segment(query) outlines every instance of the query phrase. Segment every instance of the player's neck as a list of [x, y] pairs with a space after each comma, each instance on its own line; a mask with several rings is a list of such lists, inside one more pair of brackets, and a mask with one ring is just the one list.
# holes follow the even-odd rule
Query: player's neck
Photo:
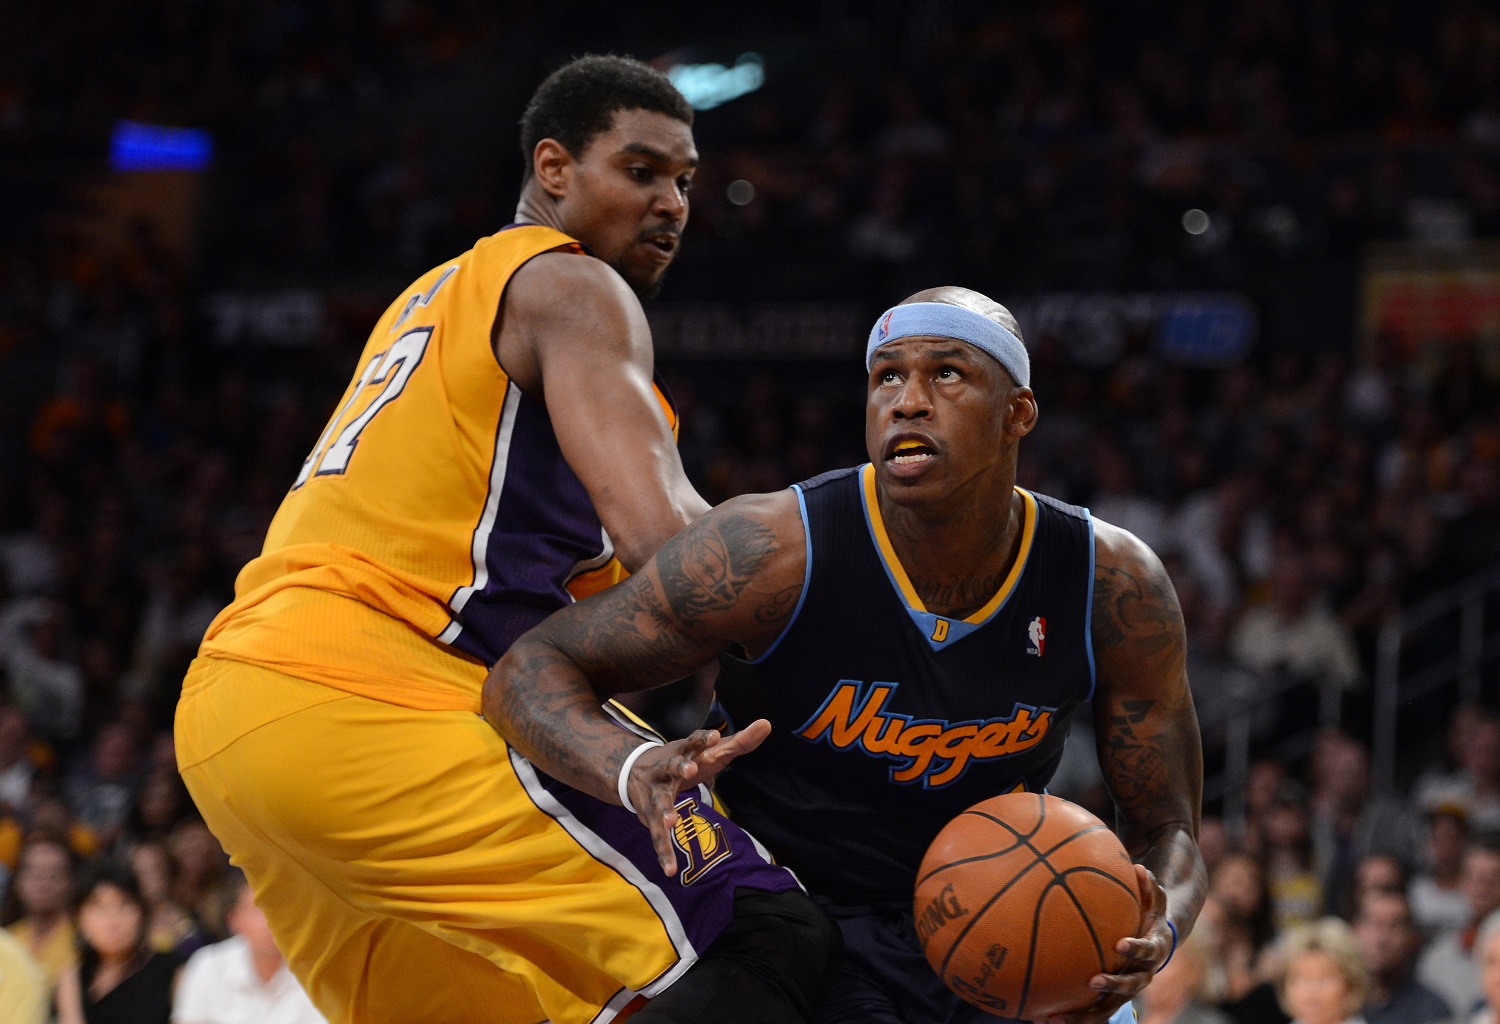
[[514, 217], [516, 223], [546, 226], [567, 233], [558, 205], [533, 177], [523, 186]]
[[[1024, 501], [1011, 484], [1003, 494], [946, 503], [940, 508], [905, 507], [880, 497], [881, 513], [896, 556], [931, 612], [956, 614], [982, 607], [995, 592], [1016, 559], [1024, 521]], [[974, 509], [1004, 507], [1007, 511], [1004, 516], [975, 515]], [[931, 607], [935, 600], [940, 607]]]

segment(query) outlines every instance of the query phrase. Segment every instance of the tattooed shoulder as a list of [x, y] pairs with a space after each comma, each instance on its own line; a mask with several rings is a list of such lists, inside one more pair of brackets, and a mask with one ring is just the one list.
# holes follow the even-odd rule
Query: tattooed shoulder
[[1100, 522], [1096, 530], [1096, 562], [1092, 603], [1092, 630], [1095, 647], [1103, 649], [1129, 647], [1142, 654], [1160, 653], [1182, 644], [1184, 632], [1180, 608], [1170, 578], [1159, 560], [1145, 545], [1127, 532]]
[[[794, 603], [800, 590], [800, 563], [793, 579], [781, 580], [784, 562], [801, 560], [803, 545], [796, 505], [778, 494], [735, 499], [704, 517], [663, 548], [656, 558], [656, 570], [671, 615], [686, 629], [701, 625], [706, 617], [733, 610], [744, 613], [763, 625], [776, 619]], [[789, 535], [794, 525], [798, 533], [795, 539]]]

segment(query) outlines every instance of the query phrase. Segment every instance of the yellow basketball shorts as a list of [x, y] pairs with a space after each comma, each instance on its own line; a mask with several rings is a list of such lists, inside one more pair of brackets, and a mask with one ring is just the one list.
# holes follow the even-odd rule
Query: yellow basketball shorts
[[735, 888], [786, 891], [797, 884], [753, 839], [714, 810], [705, 789], [686, 790], [679, 800], [678, 874], [669, 880], [659, 869], [647, 830], [632, 813], [562, 786], [511, 750], [480, 716], [467, 712], [413, 710], [347, 693], [247, 663], [199, 657], [189, 670], [177, 711], [176, 740], [181, 774], [208, 824], [246, 875], [292, 970], [331, 1024], [495, 1021], [507, 1024], [604, 1024], [679, 978], [730, 921]]

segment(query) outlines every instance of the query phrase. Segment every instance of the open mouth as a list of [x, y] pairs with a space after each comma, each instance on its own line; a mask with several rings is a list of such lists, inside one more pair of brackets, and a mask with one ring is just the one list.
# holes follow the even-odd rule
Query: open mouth
[[896, 440], [886, 458], [896, 465], [913, 465], [925, 462], [934, 457], [936, 451], [923, 441], [912, 438], [905, 438]]
[[646, 236], [644, 240], [648, 245], [656, 249], [664, 255], [671, 257], [679, 243], [679, 238], [675, 234], [667, 233], [659, 233], [652, 235]]

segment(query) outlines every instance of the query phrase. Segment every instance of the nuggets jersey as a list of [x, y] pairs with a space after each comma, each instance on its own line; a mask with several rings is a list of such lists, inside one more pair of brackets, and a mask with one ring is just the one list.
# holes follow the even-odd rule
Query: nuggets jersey
[[[557, 608], [619, 579], [622, 572], [586, 491], [563, 457], [540, 397], [523, 394], [495, 357], [492, 340], [501, 300], [511, 276], [530, 259], [548, 251], [585, 252], [573, 238], [541, 225], [512, 225], [418, 279], [381, 317], [363, 351], [355, 375], [271, 523], [262, 553], [237, 576], [235, 601], [209, 626], [201, 654], [253, 663], [360, 695], [426, 710], [478, 710], [483, 678], [513, 640]], [[675, 416], [658, 386], [658, 397], [675, 432]]]
[[1020, 489], [1026, 514], [1016, 563], [992, 600], [965, 620], [935, 615], [925, 610], [889, 542], [876, 498], [873, 466], [865, 467], [831, 473], [796, 486], [807, 536], [807, 568], [802, 597], [792, 620], [772, 647], [753, 662], [724, 657], [717, 695], [732, 721], [743, 723], [765, 716], [775, 728], [760, 749], [738, 759], [716, 784], [729, 812], [799, 876], [809, 891], [846, 906], [910, 905], [917, 868], [930, 841], [953, 816], [982, 799], [1013, 790], [1041, 791], [1057, 767], [1073, 713], [1092, 695], [1094, 672], [1090, 633], [1094, 546], [1088, 512]]

